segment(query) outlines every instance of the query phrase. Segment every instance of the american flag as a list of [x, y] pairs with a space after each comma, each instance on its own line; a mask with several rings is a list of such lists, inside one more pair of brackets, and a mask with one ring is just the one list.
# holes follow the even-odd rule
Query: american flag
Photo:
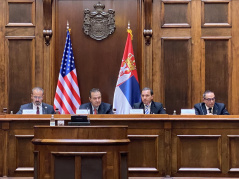
[[76, 69], [75, 66], [73, 53], [69, 30], [67, 30], [67, 34], [65, 46], [59, 75], [56, 91], [54, 101], [54, 109], [58, 109], [60, 114], [75, 114], [77, 109], [79, 109], [81, 102], [80, 94], [78, 85]]

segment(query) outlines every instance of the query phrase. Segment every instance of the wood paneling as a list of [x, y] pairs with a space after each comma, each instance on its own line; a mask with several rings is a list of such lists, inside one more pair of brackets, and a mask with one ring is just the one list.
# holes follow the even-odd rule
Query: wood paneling
[[54, 178], [57, 179], [64, 178], [75, 179], [75, 157], [73, 156], [69, 156], [61, 155], [63, 156], [58, 155], [54, 157]]
[[[39, 152], [40, 158], [38, 162], [40, 172], [38, 172], [38, 178], [44, 178], [44, 176], [50, 176], [50, 178], [68, 178], [69, 173], [69, 178], [76, 179], [84, 178], [91, 179], [95, 178], [104, 179], [111, 178], [120, 179], [120, 152], [128, 152], [128, 145], [130, 141], [127, 136], [127, 126], [123, 125], [115, 126], [112, 125], [108, 126], [95, 126], [57, 126], [53, 127], [45, 126], [34, 126], [34, 138], [32, 141], [34, 145], [34, 150]], [[128, 168], [126, 167], [124, 172], [128, 172]], [[63, 166], [69, 164], [68, 168]], [[72, 131], [72, 134], [67, 131]]]
[[56, 29], [55, 36], [56, 44], [55, 73], [56, 78], [58, 78], [59, 71], [64, 47], [66, 34], [66, 24], [68, 19], [70, 25], [73, 53], [75, 58], [75, 62], [82, 102], [84, 103], [88, 102], [89, 90], [93, 88], [100, 88], [102, 93], [103, 101], [108, 102], [112, 104], [113, 100], [113, 95], [122, 59], [127, 36], [126, 28], [129, 20], [130, 26], [133, 32], [133, 47], [135, 51], [136, 66], [140, 68], [139, 62], [141, 58], [139, 54], [137, 53], [139, 49], [137, 49], [139, 39], [138, 35], [140, 31], [137, 27], [139, 22], [138, 6], [139, 1], [132, 0], [128, 1], [123, 1], [114, 1], [114, 4], [110, 1], [104, 1], [105, 11], [109, 9], [115, 10], [115, 22], [116, 28], [114, 33], [107, 38], [101, 41], [97, 41], [84, 34], [82, 26], [83, 27], [84, 10], [87, 9], [94, 10], [93, 5], [97, 3], [97, 1], [57, 1], [56, 6], [57, 10], [56, 15]]
[[190, 9], [191, 4], [190, 1], [186, 0], [187, 1], [169, 1], [165, 0], [167, 1], [162, 1], [162, 27], [190, 27], [191, 21], [191, 7]]
[[[33, 155], [33, 150], [30, 146], [33, 132], [33, 126], [38, 125], [49, 125], [45, 128], [49, 128], [50, 115], [8, 115], [0, 117], [0, 124], [4, 124], [0, 132], [7, 132], [5, 137], [2, 141], [6, 145], [3, 145], [3, 155], [7, 157], [7, 161], [3, 160], [0, 171], [8, 171], [2, 175], [14, 177], [19, 176], [24, 177], [33, 176], [33, 171], [27, 170], [26, 164], [30, 169], [30, 167], [36, 166], [39, 173], [39, 164], [36, 160], [33, 164], [33, 156], [40, 161], [45, 161], [45, 165], [43, 170], [50, 174], [53, 170], [49, 170], [49, 167], [62, 167], [63, 161], [74, 162], [75, 167], [78, 168], [75, 172], [75, 176], [80, 176], [81, 172], [82, 160], [88, 160], [90, 157], [90, 163], [96, 160], [98, 164], [102, 162], [103, 169], [108, 161], [110, 166], [114, 165], [112, 158], [117, 158], [119, 165], [117, 169], [120, 174], [122, 164], [122, 155], [127, 154], [124, 150], [116, 153], [112, 153], [107, 141], [100, 145], [104, 151], [100, 151], [95, 147], [89, 146], [89, 141], [83, 140], [96, 135], [95, 140], [100, 140], [100, 136], [110, 137], [109, 141], [113, 141], [115, 137], [122, 139], [127, 136], [118, 130], [110, 130], [106, 134], [104, 131], [109, 125], [128, 126], [128, 137], [131, 141], [128, 156], [129, 177], [164, 177], [168, 175], [172, 177], [234, 177], [238, 178], [239, 174], [238, 159], [237, 149], [238, 145], [239, 127], [238, 116], [197, 116], [163, 115], [90, 115], [91, 125], [97, 127], [101, 126], [100, 131], [95, 131], [94, 127], [90, 133], [85, 130], [76, 132], [76, 127], [67, 127], [63, 134], [60, 133], [61, 127], [52, 127], [50, 131], [41, 133], [46, 139], [41, 141], [37, 139], [36, 143], [42, 143], [39, 148], [48, 143], [55, 150], [45, 157], [39, 156], [42, 154], [36, 150]], [[65, 120], [65, 126], [70, 120], [70, 115], [55, 115], [56, 120]], [[102, 174], [108, 178], [113, 177], [113, 168], [107, 167], [107, 172]], [[82, 142], [73, 139], [80, 136], [83, 138]], [[58, 136], [66, 140], [55, 140]], [[71, 150], [71, 152], [62, 152], [62, 150]], [[86, 152], [85, 149], [90, 149], [92, 152]], [[40, 137], [37, 133], [33, 138]], [[56, 142], [60, 145], [56, 149]], [[87, 162], [84, 167], [88, 167]], [[82, 145], [80, 149], [77, 146]], [[5, 127], [8, 123], [8, 128]], [[22, 170], [16, 170], [18, 168]]]
[[10, 3], [8, 4], [9, 8], [9, 23], [32, 23], [32, 19], [31, 14], [32, 4], [20, 3]]
[[229, 40], [219, 40], [221, 39], [216, 40], [210, 39], [212, 40], [205, 40], [205, 90], [210, 90], [215, 92], [217, 102], [222, 102], [226, 104], [227, 107], [228, 105], [228, 95], [224, 94], [228, 94], [229, 80], [229, 72], [228, 67], [230, 54], [228, 54], [229, 50]]
[[221, 171], [221, 142], [220, 135], [178, 135], [178, 150], [177, 148], [178, 154], [178, 159], [177, 157], [178, 163], [178, 171], [193, 171], [197, 172], [204, 171], [213, 171], [217, 172]]
[[[32, 70], [34, 63], [34, 53], [35, 53], [33, 49], [34, 45], [34, 40], [30, 39], [9, 39], [9, 54], [8, 71], [9, 75], [8, 82], [8, 87], [9, 101], [12, 101], [9, 105], [9, 110], [14, 112], [15, 113], [19, 110], [20, 106], [21, 105], [30, 101], [30, 97], [32, 85], [32, 80], [34, 79], [34, 75], [32, 71]], [[19, 100], [13, 100], [17, 98]], [[19, 90], [16, 90], [16, 86], [17, 88]]]
[[228, 135], [229, 147], [229, 171], [232, 172], [239, 172], [239, 162], [236, 160], [235, 159], [239, 157], [238, 154], [237, 150], [236, 152], [237, 147], [239, 147], [239, 136], [237, 135]]
[[[129, 163], [130, 171], [151, 171], [158, 171], [158, 154], [159, 142], [158, 144], [159, 137], [156, 135], [130, 135], [129, 138], [131, 142], [129, 146], [129, 150], [132, 152], [129, 155]], [[149, 153], [151, 154], [149, 155], [148, 156], [146, 160], [145, 156]], [[137, 162], [134, 161], [134, 158], [137, 158]]]
[[221, 1], [217, 1], [207, 0], [209, 1], [202, 2], [202, 26], [205, 27], [230, 27], [231, 25], [231, 2], [228, 0]]
[[28, 155], [30, 156], [23, 155], [27, 153], [32, 153], [33, 149], [33, 144], [31, 142], [34, 136], [32, 135], [17, 135], [15, 136], [16, 146], [16, 169], [17, 171], [26, 169], [27, 168], [33, 166], [33, 155]]
[[[0, 147], [1, 145], [0, 150], [0, 162], [1, 160], [0, 165], [0, 169], [3, 169], [4, 167], [3, 168], [4, 164], [4, 151], [5, 153], [4, 148], [7, 146], [4, 145], [5, 137], [4, 139], [5, 134], [4, 136], [4, 132], [5, 131], [1, 130], [0, 130]], [[0, 176], [3, 176], [3, 170], [0, 170]], [[2, 123], [0, 126], [1, 128], [2, 129]]]
[[190, 102], [191, 96], [190, 97], [191, 89], [191, 83], [190, 85], [191, 77], [191, 56], [190, 39], [176, 39], [172, 38], [170, 39], [163, 39], [162, 46], [163, 50], [164, 70], [164, 87], [165, 93], [164, 91], [165, 100], [164, 104], [166, 108], [168, 114], [172, 114], [175, 109], [179, 114], [181, 108], [191, 108], [191, 100]]

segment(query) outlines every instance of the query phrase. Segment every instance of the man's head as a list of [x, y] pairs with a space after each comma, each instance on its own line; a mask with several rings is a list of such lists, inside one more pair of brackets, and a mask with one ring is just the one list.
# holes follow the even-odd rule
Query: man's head
[[38, 106], [39, 104], [40, 106], [43, 100], [44, 94], [44, 90], [42, 88], [38, 87], [34, 87], [32, 90], [31, 97], [33, 104], [37, 105]]
[[89, 99], [93, 107], [99, 107], [101, 103], [101, 93], [99, 89], [95, 88], [93, 88], [92, 90], [91, 88], [89, 95]]
[[153, 90], [147, 87], [146, 87], [142, 89], [141, 93], [141, 97], [142, 101], [145, 105], [149, 105], [153, 99]]
[[203, 101], [206, 105], [207, 107], [212, 108], [214, 106], [215, 102], [215, 96], [214, 92], [208, 90], [204, 92], [203, 97]]

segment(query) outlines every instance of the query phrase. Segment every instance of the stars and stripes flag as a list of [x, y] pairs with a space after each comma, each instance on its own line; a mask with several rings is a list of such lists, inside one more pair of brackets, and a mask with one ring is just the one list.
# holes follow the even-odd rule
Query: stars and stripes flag
[[60, 114], [75, 114], [77, 109], [79, 109], [81, 102], [80, 94], [78, 85], [77, 76], [75, 65], [70, 36], [69, 30], [68, 28], [65, 46], [60, 70], [57, 86], [54, 101], [54, 109], [58, 109]]
[[113, 105], [113, 109], [116, 109], [116, 114], [129, 114], [130, 109], [132, 108], [134, 103], [137, 103], [141, 101], [140, 90], [135, 60], [133, 50], [131, 36], [132, 38], [132, 32], [130, 28], [127, 29], [128, 35], [123, 56], [120, 69], [116, 86], [114, 94]]

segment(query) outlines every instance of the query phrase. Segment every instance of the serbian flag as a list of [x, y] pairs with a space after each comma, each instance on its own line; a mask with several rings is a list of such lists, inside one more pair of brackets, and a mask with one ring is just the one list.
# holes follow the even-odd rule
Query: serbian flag
[[67, 31], [67, 35], [62, 60], [59, 76], [55, 95], [54, 102], [54, 109], [58, 109], [60, 114], [75, 114], [77, 109], [79, 109], [81, 102], [80, 94], [78, 85], [77, 76], [75, 65], [73, 52], [72, 48], [72, 44], [71, 42], [69, 28]]
[[133, 51], [132, 42], [132, 31], [131, 29], [127, 29], [128, 35], [125, 47], [122, 61], [120, 69], [116, 86], [114, 94], [113, 105], [113, 109], [116, 109], [116, 114], [128, 114], [134, 103], [137, 103], [141, 101], [140, 90], [135, 60]]

